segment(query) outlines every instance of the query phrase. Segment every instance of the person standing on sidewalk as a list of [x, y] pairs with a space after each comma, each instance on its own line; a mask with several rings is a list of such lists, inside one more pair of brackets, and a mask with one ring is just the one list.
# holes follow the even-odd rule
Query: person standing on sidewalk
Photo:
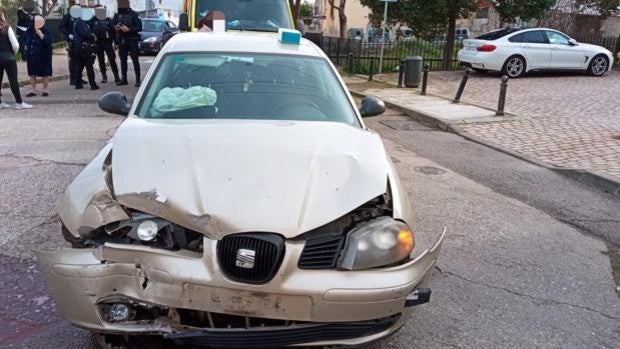
[[33, 12], [35, 9], [35, 4], [33, 0], [24, 0], [21, 8], [17, 12], [17, 24], [16, 28], [18, 41], [20, 45], [20, 52], [22, 60], [25, 60], [25, 51], [24, 39], [27, 29], [32, 26], [33, 18]]
[[42, 79], [43, 86], [42, 97], [48, 97], [48, 89], [49, 79], [52, 75], [52, 36], [50, 31], [45, 25], [45, 19], [39, 15], [35, 15], [33, 24], [26, 32], [24, 40], [28, 75], [30, 78], [31, 91], [25, 97], [30, 97], [37, 96], [37, 77]]
[[113, 74], [115, 83], [119, 83], [121, 81], [119, 77], [117, 64], [116, 63], [116, 57], [113, 46], [116, 45], [116, 35], [112, 21], [107, 15], [107, 9], [101, 5], [95, 5], [95, 16], [91, 21], [91, 27], [97, 39], [96, 53], [100, 70], [102, 75], [101, 83], [107, 83], [107, 69], [105, 60], [105, 56], [107, 55], [110, 67]]
[[[76, 69], [74, 59], [74, 54], [73, 50], [74, 46], [74, 41], [73, 32], [75, 20], [81, 16], [81, 7], [78, 5], [72, 5], [68, 13], [63, 16], [59, 25], [59, 30], [64, 36], [67, 43], [68, 66], [69, 70], [70, 81], [70, 85], [75, 86], [75, 81]], [[74, 3], [74, 1], [70, 1], [70, 3]]]
[[88, 81], [91, 90], [98, 90], [99, 88], [95, 81], [94, 67], [93, 66], [95, 61], [96, 37], [93, 33], [89, 25], [89, 21], [94, 17], [94, 8], [82, 7], [81, 12], [81, 17], [75, 21], [74, 28], [74, 47], [75, 56], [74, 56], [76, 67], [76, 80], [75, 89], [83, 89], [82, 76], [83, 70], [86, 69]]
[[[7, 22], [4, 9], [0, 7], [0, 85], [1, 87], [3, 78], [5, 71], [9, 82], [11, 90], [16, 102], [16, 109], [28, 109], [32, 108], [32, 105], [23, 102], [21, 97], [17, 75], [17, 65], [15, 55], [19, 50], [19, 44], [17, 38], [12, 29]], [[8, 108], [10, 106], [0, 99], [0, 109]]]
[[121, 80], [116, 86], [128, 85], [127, 74], [127, 59], [129, 54], [132, 61], [136, 78], [135, 87], [140, 87], [141, 75], [139, 59], [139, 51], [138, 42], [140, 38], [139, 33], [142, 29], [142, 23], [137, 13], [130, 8], [129, 4], [129, 0], [118, 0], [118, 12], [113, 19], [113, 23], [117, 34], [119, 49], [119, 53], [121, 69]]

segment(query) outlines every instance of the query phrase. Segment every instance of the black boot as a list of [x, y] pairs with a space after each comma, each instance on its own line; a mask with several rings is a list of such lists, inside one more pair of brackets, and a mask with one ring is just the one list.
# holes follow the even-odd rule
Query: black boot
[[95, 84], [93, 84], [92, 86], [91, 84], [90, 90], [98, 90], [99, 88], [99, 86]]
[[105, 73], [103, 74], [102, 75], [101, 83], [107, 83], [108, 81], [107, 76]]
[[128, 82], [126, 78], [122, 78], [119, 82], [116, 83], [116, 86], [123, 86], [128, 85]]
[[137, 88], [139, 88], [141, 85], [141, 81], [139, 80], [137, 80], [134, 86]]

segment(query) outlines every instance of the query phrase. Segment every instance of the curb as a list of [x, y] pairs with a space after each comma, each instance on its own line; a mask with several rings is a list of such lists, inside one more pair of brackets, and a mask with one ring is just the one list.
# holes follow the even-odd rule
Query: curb
[[[458, 123], [447, 123], [431, 116], [390, 102], [385, 102], [386, 106], [400, 111], [415, 120], [421, 123], [438, 129], [456, 134], [466, 139], [525, 161], [540, 167], [546, 168], [577, 181], [600, 189], [615, 196], [620, 196], [620, 182], [606, 175], [589, 170], [573, 168], [562, 168], [544, 162], [527, 155], [522, 154], [502, 146], [485, 140], [479, 137], [470, 134], [462, 130]], [[352, 95], [359, 97], [366, 97], [368, 94], [353, 90], [349, 90]]]

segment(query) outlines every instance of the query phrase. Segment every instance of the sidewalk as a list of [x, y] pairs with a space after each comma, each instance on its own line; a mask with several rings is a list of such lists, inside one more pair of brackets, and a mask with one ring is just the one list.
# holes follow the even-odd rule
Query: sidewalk
[[[558, 96], [557, 91], [567, 91], [559, 86], [565, 83], [566, 77], [544, 77], [538, 80], [525, 78], [510, 81], [508, 91], [507, 114], [503, 117], [496, 117], [493, 107], [496, 106], [499, 89], [499, 77], [485, 77], [486, 81], [470, 81], [460, 104], [451, 103], [461, 73], [449, 72], [434, 72], [429, 77], [428, 96], [420, 96], [420, 89], [396, 88], [397, 74], [375, 75], [374, 81], [368, 82], [366, 76], [342, 76], [353, 94], [358, 96], [373, 95], [381, 98], [390, 106], [425, 124], [456, 133], [471, 140], [594, 185], [615, 195], [620, 195], [620, 141], [613, 141], [613, 136], [620, 127], [619, 115], [614, 116], [615, 111], [611, 110], [603, 125], [599, 119], [606, 116], [591, 107], [578, 109], [582, 112], [571, 115], [576, 106], [572, 108], [566, 100], [572, 97]], [[607, 77], [608, 81], [589, 77], [569, 76], [569, 80], [577, 80], [583, 83], [613, 83], [618, 76], [615, 72]], [[578, 94], [572, 98], [574, 104], [586, 104], [589, 99]], [[438, 79], [444, 77], [440, 74], [450, 74], [449, 84], [438, 85]], [[530, 97], [526, 100], [521, 98], [526, 92], [540, 98], [539, 102]], [[477, 89], [469, 86], [482, 83], [486, 85]], [[559, 87], [546, 86], [553, 83], [555, 78]], [[563, 99], [560, 103], [556, 98]], [[520, 101], [514, 101], [517, 96]]]

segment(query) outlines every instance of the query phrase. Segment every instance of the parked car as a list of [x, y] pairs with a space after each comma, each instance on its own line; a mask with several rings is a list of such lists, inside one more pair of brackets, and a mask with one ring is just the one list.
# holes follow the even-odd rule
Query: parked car
[[364, 97], [359, 110], [334, 66], [319, 47], [293, 33], [226, 32], [220, 33], [184, 33], [173, 37], [157, 56], [131, 106], [120, 92], [104, 94], [99, 103], [103, 110], [127, 117], [109, 142], [68, 187], [57, 204], [63, 236], [73, 247], [36, 254], [62, 318], [97, 333], [102, 344], [117, 346], [116, 341], [146, 334], [189, 346], [264, 348], [287, 346], [350, 346], [368, 343], [392, 334], [404, 325], [415, 306], [429, 301], [431, 291], [423, 283], [435, 265], [445, 232], [425, 250], [414, 252], [413, 214], [405, 191], [379, 135], [366, 127], [363, 118], [381, 114], [386, 105], [376, 97]]
[[142, 21], [142, 30], [140, 33], [140, 38], [139, 49], [144, 53], [157, 54], [171, 37], [179, 33], [179, 29], [173, 22], [159, 18], [144, 18]]
[[611, 69], [613, 60], [612, 52], [600, 46], [581, 43], [556, 30], [544, 28], [521, 29], [515, 28], [505, 28], [484, 34], [474, 39], [463, 40], [463, 47], [458, 53], [458, 59], [462, 65], [470, 66], [478, 71], [499, 71], [511, 78], [517, 78], [530, 71], [551, 70], [584, 71], [593, 76], [601, 76]]

